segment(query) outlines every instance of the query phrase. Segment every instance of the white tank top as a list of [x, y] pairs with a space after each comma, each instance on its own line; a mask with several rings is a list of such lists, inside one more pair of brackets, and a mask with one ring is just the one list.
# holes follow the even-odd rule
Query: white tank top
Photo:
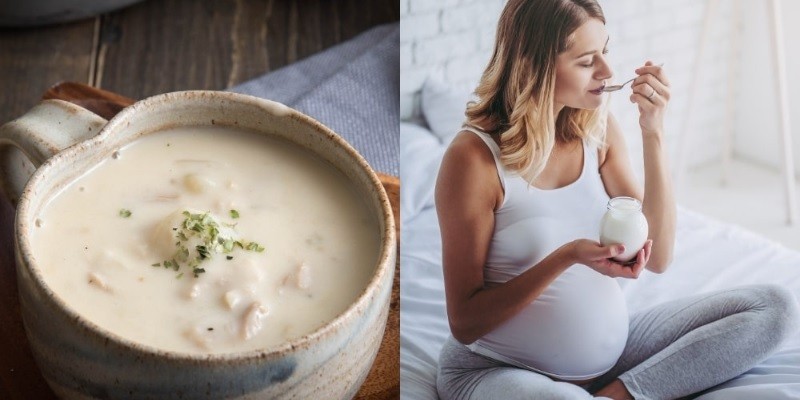
[[[622, 292], [616, 280], [601, 274], [584, 265], [574, 264], [546, 288], [542, 294], [519, 313], [469, 346], [473, 352], [562, 380], [586, 380], [602, 375], [616, 363], [626, 344], [628, 332], [628, 313]], [[463, 128], [479, 136], [492, 151], [504, 193], [503, 203], [495, 212], [495, 226], [484, 270], [484, 281], [488, 286], [503, 283], [526, 271], [562, 245], [579, 238], [599, 240], [600, 222], [609, 199], [600, 177], [597, 151], [583, 142], [583, 167], [580, 177], [569, 185], [551, 190], [544, 190], [532, 186], [518, 175], [506, 170], [500, 162], [500, 149], [488, 134], [466, 126]]]

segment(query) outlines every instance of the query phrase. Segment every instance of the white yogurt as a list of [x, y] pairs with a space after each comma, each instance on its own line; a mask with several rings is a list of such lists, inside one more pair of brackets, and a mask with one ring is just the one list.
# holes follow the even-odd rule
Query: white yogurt
[[609, 200], [607, 207], [607, 211], [604, 215], [601, 222], [600, 243], [605, 246], [612, 244], [623, 244], [626, 250], [621, 254], [613, 258], [618, 261], [625, 262], [631, 260], [644, 245], [647, 239], [648, 233], [648, 223], [642, 211], [642, 206], [638, 199], [629, 197], [616, 197]]
[[[226, 127], [182, 127], [147, 135], [129, 144], [63, 189], [40, 211], [41, 224], [32, 233], [35, 256], [47, 284], [76, 311], [99, 326], [127, 339], [162, 349], [189, 353], [224, 353], [266, 348], [309, 333], [342, 313], [365, 288], [378, 260], [380, 227], [342, 173], [294, 144]], [[202, 234], [183, 225], [187, 217], [205, 229]]]

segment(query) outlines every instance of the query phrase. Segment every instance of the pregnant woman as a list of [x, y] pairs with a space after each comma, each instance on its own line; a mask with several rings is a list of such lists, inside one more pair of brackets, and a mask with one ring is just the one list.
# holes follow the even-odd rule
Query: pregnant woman
[[[437, 386], [441, 399], [579, 399], [594, 396], [615, 399], [673, 399], [696, 393], [739, 375], [770, 355], [798, 326], [797, 303], [791, 293], [777, 286], [746, 286], [672, 301], [630, 316], [616, 278], [636, 279], [644, 269], [660, 274], [666, 271], [672, 259], [676, 213], [666, 158], [662, 119], [671, 94], [665, 71], [649, 62], [636, 70], [629, 97], [639, 108], [645, 172], [643, 189], [632, 172], [622, 133], [613, 117], [605, 110], [603, 89], [613, 76], [607, 57], [609, 39], [601, 7], [593, 0], [509, 0], [499, 20], [494, 54], [476, 90], [477, 100], [467, 105], [467, 121], [446, 152], [437, 181], [436, 202], [443, 242], [443, 261], [448, 317], [452, 335], [441, 350]], [[621, 244], [602, 245], [596, 240], [609, 197], [628, 196], [640, 200], [649, 224], [649, 239], [628, 265], [611, 259], [624, 251]]]

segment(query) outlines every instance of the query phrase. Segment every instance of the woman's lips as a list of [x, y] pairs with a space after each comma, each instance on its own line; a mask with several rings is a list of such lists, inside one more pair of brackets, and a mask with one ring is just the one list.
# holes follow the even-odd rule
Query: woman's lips
[[603, 93], [603, 89], [605, 88], [605, 85], [602, 86], [596, 89], [592, 90], [589, 91], [594, 94], [599, 95]]

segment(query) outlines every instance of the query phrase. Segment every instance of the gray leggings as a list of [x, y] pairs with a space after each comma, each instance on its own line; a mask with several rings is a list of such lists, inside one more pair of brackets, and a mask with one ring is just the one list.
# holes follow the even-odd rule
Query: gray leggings
[[800, 320], [797, 303], [792, 293], [776, 285], [752, 285], [694, 296], [665, 303], [632, 315], [625, 349], [615, 365], [609, 372], [582, 386], [556, 381], [537, 373], [505, 364], [474, 353], [451, 337], [445, 344], [440, 354], [437, 389], [441, 399], [528, 399], [559, 400], [590, 399], [594, 393], [618, 377], [635, 399], [674, 399], [698, 393], [742, 374], [777, 350], [784, 339], [796, 333]]

